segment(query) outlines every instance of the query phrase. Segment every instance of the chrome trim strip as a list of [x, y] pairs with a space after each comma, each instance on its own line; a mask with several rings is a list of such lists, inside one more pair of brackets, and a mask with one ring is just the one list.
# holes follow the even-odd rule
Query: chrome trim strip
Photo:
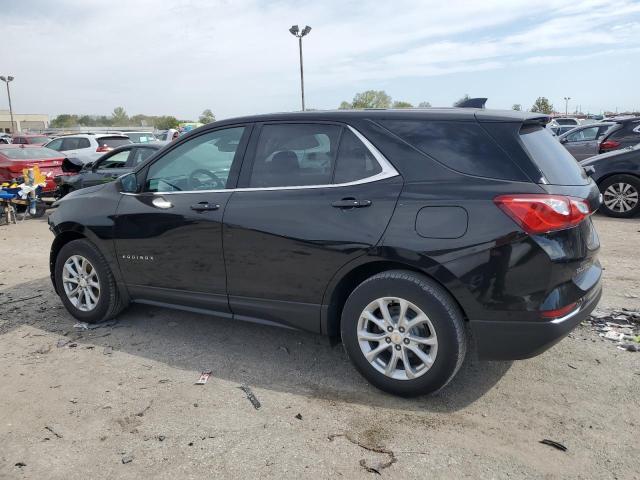
[[348, 124], [347, 127], [365, 146], [374, 157], [382, 169], [380, 173], [366, 178], [350, 182], [338, 184], [311, 185], [303, 186], [269, 187], [252, 187], [228, 189], [186, 191], [152, 192], [133, 193], [125, 192], [120, 192], [121, 194], [135, 196], [144, 194], [165, 195], [200, 193], [231, 192], [273, 191], [284, 190], [292, 190], [345, 187], [375, 182], [385, 179], [394, 177], [400, 175], [397, 171], [378, 149], [365, 137], [361, 133]]
[[555, 324], [559, 324], [571, 318], [580, 312], [583, 308], [583, 303], [581, 302], [577, 307], [577, 308], [569, 313], [562, 317], [557, 318], [551, 321], [550, 323]]

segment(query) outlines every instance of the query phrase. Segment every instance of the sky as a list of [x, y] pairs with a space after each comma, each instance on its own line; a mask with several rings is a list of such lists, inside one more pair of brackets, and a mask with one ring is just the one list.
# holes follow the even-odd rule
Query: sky
[[[365, 89], [384, 90], [395, 99], [418, 103], [426, 100], [434, 106], [449, 106], [462, 96], [488, 97], [487, 108], [509, 108], [518, 103], [528, 110], [538, 96], [546, 96], [558, 110], [564, 110], [564, 97], [570, 97], [569, 112], [580, 106], [583, 112], [640, 110], [640, 0], [440, 0], [432, 1], [326, 0], [306, 1], [284, 0], [174, 0], [167, 2], [134, 0], [1, 0], [2, 46], [0, 50], [0, 74], [16, 76], [11, 86], [15, 113], [45, 113], [108, 114], [117, 106], [123, 106], [129, 114], [173, 115], [181, 119], [195, 119], [207, 107], [220, 119], [247, 114], [300, 110], [298, 41], [287, 31], [292, 24], [309, 25], [313, 28], [303, 41], [306, 103], [308, 108], [331, 109]], [[7, 98], [0, 89], [0, 109], [7, 109]]]

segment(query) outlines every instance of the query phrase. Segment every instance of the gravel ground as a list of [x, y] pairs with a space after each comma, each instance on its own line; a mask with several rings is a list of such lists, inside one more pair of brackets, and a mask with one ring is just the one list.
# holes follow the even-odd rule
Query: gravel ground
[[[489, 479], [514, 478], [613, 479], [640, 478], [638, 436], [640, 425], [640, 353], [624, 352], [585, 325], [540, 357], [518, 362], [478, 362], [471, 353], [454, 382], [436, 396], [408, 400], [391, 397], [372, 388], [354, 371], [340, 346], [332, 347], [321, 337], [290, 330], [219, 320], [200, 315], [135, 305], [118, 317], [117, 323], [80, 331], [52, 291], [48, 277], [48, 250], [52, 238], [44, 220], [28, 220], [22, 224], [0, 227], [0, 441], [0, 478], [84, 479], [89, 478], [377, 478], [460, 478]], [[640, 220], [617, 220], [595, 217], [603, 248], [600, 257], [605, 269], [603, 307], [640, 309], [640, 259], [637, 252]], [[256, 410], [241, 387], [247, 384], [262, 405]], [[206, 385], [194, 385], [202, 370], [214, 371]], [[551, 438], [567, 447], [566, 452], [538, 442]]]

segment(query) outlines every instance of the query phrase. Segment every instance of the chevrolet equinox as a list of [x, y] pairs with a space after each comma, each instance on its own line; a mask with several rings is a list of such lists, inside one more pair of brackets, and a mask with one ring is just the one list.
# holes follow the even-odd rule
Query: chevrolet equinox
[[131, 302], [182, 309], [227, 318], [288, 326], [340, 339], [357, 370], [374, 386], [403, 397], [434, 392], [448, 383], [460, 368], [472, 336], [480, 359], [521, 359], [540, 354], [565, 336], [594, 309], [601, 295], [598, 237], [590, 216], [601, 204], [599, 189], [545, 126], [549, 118], [540, 114], [456, 108], [406, 111], [379, 110], [289, 113], [246, 117], [214, 122], [185, 135], [115, 182], [79, 190], [61, 199], [48, 221], [55, 236], [50, 253], [51, 279], [64, 305], [76, 319], [95, 323], [115, 316]]

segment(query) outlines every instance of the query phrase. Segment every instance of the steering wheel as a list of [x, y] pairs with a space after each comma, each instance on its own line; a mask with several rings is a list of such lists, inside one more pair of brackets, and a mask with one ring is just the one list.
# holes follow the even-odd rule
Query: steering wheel
[[204, 184], [208, 184], [208, 182], [203, 182], [196, 178], [199, 174], [203, 174], [209, 177], [215, 185], [217, 189], [223, 189], [226, 187], [226, 183], [218, 177], [212, 172], [208, 170], [204, 169], [195, 169], [189, 176], [188, 181], [190, 188], [195, 189], [200, 186]]

